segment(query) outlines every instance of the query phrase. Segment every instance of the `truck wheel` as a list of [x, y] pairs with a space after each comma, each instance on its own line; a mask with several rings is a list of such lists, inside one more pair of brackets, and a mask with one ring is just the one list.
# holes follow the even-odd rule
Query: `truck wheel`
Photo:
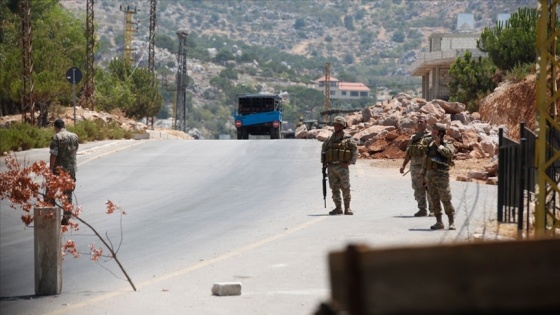
[[280, 129], [278, 128], [271, 127], [270, 130], [270, 139], [279, 139], [280, 137]]
[[248, 139], [248, 132], [247, 128], [243, 127], [241, 127], [237, 129], [237, 139], [240, 140], [244, 139]]

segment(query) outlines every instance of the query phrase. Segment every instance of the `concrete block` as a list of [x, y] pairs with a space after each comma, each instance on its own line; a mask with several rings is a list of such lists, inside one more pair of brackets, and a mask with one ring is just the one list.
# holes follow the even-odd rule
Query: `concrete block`
[[144, 133], [142, 134], [134, 134], [132, 135], [132, 139], [137, 140], [143, 140], [150, 139], [150, 134], [148, 133]]
[[219, 283], [214, 283], [212, 289], [212, 293], [213, 295], [224, 296], [241, 295], [241, 283], [239, 282], [221, 282]]

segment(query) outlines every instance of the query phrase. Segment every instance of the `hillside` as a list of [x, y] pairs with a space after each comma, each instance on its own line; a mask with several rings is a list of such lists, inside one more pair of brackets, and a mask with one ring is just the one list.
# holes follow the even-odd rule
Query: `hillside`
[[[409, 76], [409, 68], [420, 52], [427, 51], [428, 36], [436, 32], [454, 32], [457, 27], [457, 16], [461, 13], [472, 13], [475, 19], [474, 32], [493, 25], [498, 14], [515, 12], [520, 7], [535, 7], [537, 2], [529, 0], [515, 0], [423, 1], [391, 0], [351, 2], [342, 0], [268, 1], [182, 1], [160, 0], [157, 6], [157, 38], [161, 37], [177, 45], [176, 31], [186, 30], [196, 47], [188, 47], [187, 66], [189, 75], [193, 81], [188, 89], [197, 118], [189, 122], [191, 127], [200, 128], [207, 138], [216, 137], [216, 123], [231, 129], [231, 122], [226, 116], [214, 117], [216, 121], [211, 124], [200, 119], [199, 109], [216, 106], [228, 108], [233, 104], [224, 103], [224, 91], [209, 82], [225, 69], [225, 64], [213, 62], [213, 56], [224, 49], [237, 56], [244, 55], [253, 56], [253, 62], [233, 64], [240, 77], [232, 81], [234, 85], [243, 84], [261, 91], [278, 92], [289, 86], [306, 84], [324, 74], [324, 62], [331, 62], [331, 75], [343, 80], [363, 82], [377, 94], [393, 92], [405, 92], [414, 96], [419, 95], [421, 79]], [[118, 3], [108, 0], [98, 0], [94, 7], [97, 38], [102, 52], [96, 55], [96, 66], [103, 66], [121, 54], [124, 34], [124, 14]], [[137, 66], [146, 67], [149, 28], [149, 1], [138, 2], [133, 19], [138, 22], [138, 29], [133, 36], [134, 57]], [[156, 71], [161, 75], [166, 74], [169, 87], [174, 87], [172, 79], [177, 69], [175, 48], [156, 46]], [[84, 17], [85, 4], [78, 0], [60, 0], [61, 5], [79, 16]], [[270, 72], [270, 64], [278, 64], [283, 70]], [[170, 107], [173, 100], [171, 91], [166, 98], [166, 105]]]

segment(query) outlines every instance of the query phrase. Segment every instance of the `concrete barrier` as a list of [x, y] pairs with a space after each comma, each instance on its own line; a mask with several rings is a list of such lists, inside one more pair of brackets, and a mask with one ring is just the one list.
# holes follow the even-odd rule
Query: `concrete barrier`
[[133, 140], [145, 140], [150, 139], [150, 134], [148, 133], [144, 133], [140, 134], [133, 134], [132, 137]]
[[329, 262], [332, 299], [339, 308], [352, 314], [533, 314], [557, 314], [560, 309], [560, 299], [558, 295], [560, 248], [560, 239], [543, 239], [526, 241], [492, 242], [383, 249], [374, 249], [363, 246], [350, 245], [346, 251], [329, 253]]

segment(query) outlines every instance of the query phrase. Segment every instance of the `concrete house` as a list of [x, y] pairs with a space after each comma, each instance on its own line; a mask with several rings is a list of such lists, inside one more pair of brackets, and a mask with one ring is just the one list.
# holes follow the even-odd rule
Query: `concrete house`
[[[344, 82], [340, 81], [336, 78], [331, 76], [329, 82], [330, 80], [330, 98], [333, 99], [349, 100], [353, 100], [370, 97], [370, 90], [367, 86], [362, 83], [348, 82]], [[324, 95], [325, 82], [326, 84], [325, 76], [324, 76], [314, 81], [317, 85], [318, 89], [321, 89]]]
[[467, 50], [471, 52], [473, 58], [486, 57], [487, 54], [479, 50], [476, 44], [482, 34], [474, 32], [474, 19], [471, 14], [460, 14], [458, 18], [457, 28], [457, 32], [453, 33], [435, 33], [429, 36], [429, 52], [421, 53], [411, 67], [411, 75], [422, 77], [422, 98], [427, 100], [438, 99], [449, 100], [449, 90], [448, 85], [450, 81], [449, 71], [450, 67], [458, 57], [463, 57]]

